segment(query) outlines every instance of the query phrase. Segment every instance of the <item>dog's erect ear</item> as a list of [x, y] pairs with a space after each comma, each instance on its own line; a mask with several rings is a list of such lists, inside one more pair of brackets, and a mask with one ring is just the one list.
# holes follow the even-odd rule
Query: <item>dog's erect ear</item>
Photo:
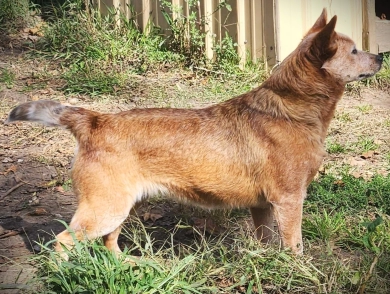
[[314, 37], [310, 49], [310, 59], [314, 62], [318, 63], [319, 66], [322, 66], [322, 63], [333, 56], [337, 50], [337, 46], [336, 39], [337, 35], [334, 29], [337, 21], [337, 16], [334, 16]]
[[306, 36], [312, 33], [317, 32], [324, 28], [326, 26], [327, 20], [327, 12], [326, 8], [324, 8], [321, 14], [312, 27], [307, 33]]

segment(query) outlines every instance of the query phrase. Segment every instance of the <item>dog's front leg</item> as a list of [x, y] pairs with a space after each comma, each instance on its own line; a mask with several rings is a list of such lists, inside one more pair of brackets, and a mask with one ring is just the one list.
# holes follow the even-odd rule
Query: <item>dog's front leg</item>
[[274, 215], [278, 224], [279, 230], [280, 235], [282, 240], [282, 244], [284, 248], [291, 248], [292, 251], [297, 254], [303, 254], [302, 229], [302, 221], [303, 203], [304, 195], [286, 195], [281, 201], [277, 203], [273, 203]]

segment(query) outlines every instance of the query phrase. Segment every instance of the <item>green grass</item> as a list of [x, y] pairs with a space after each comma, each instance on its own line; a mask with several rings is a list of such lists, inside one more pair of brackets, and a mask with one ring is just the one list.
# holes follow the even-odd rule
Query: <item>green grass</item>
[[361, 136], [359, 139], [359, 141], [355, 144], [359, 152], [375, 151], [378, 147], [378, 144], [375, 143], [375, 139], [370, 137], [365, 136]]
[[362, 105], [357, 107], [360, 112], [364, 114], [366, 114], [370, 112], [373, 108], [373, 106], [371, 105]]
[[329, 154], [337, 154], [344, 153], [349, 149], [340, 143], [327, 141], [326, 144], [326, 149]]
[[356, 178], [348, 174], [344, 174], [341, 178], [337, 178], [331, 175], [322, 176], [318, 181], [314, 181], [310, 186], [308, 190], [308, 198], [307, 198], [309, 205], [314, 212], [320, 209], [324, 209], [327, 211], [339, 210], [341, 209], [353, 212], [368, 210], [370, 208], [378, 209], [384, 213], [390, 214], [390, 176], [375, 175], [370, 181], [366, 181], [360, 178]]
[[14, 84], [16, 76], [16, 74], [12, 71], [8, 69], [1, 69], [0, 72], [0, 83], [4, 83], [5, 84], [7, 88], [12, 88]]
[[318, 211], [310, 213], [304, 220], [304, 232], [307, 238], [314, 240], [320, 240], [328, 243], [331, 239], [335, 239], [339, 234], [342, 229], [346, 227], [345, 219], [345, 215], [343, 211], [337, 211], [339, 212], [331, 211], [329, 214], [325, 209], [319, 213]]
[[66, 84], [63, 89], [65, 93], [74, 93], [87, 94], [94, 96], [101, 94], [110, 94], [108, 93], [116, 94], [121, 88], [125, 86], [126, 79], [126, 75], [109, 67], [103, 68], [101, 67], [101, 63], [91, 61], [85, 63], [73, 64], [67, 72], [63, 76], [66, 82]]
[[100, 240], [93, 242], [76, 242], [76, 246], [69, 253], [69, 261], [59, 262], [58, 256], [50, 248], [50, 244], [44, 245], [41, 253], [33, 258], [33, 262], [38, 266], [38, 278], [33, 282], [40, 285], [40, 293], [361, 293], [388, 293], [390, 274], [390, 177], [376, 176], [369, 182], [346, 175], [341, 178], [325, 175], [310, 185], [304, 213], [303, 231], [305, 248], [304, 256], [297, 257], [288, 251], [281, 251], [277, 245], [266, 246], [259, 244], [253, 237], [253, 232], [242, 221], [250, 216], [246, 213], [218, 215], [226, 226], [226, 231], [211, 235], [194, 229], [196, 235], [190, 244], [178, 242], [174, 237], [181, 229], [191, 227], [180, 222], [167, 233], [165, 240], [157, 242], [147, 228], [134, 217], [126, 224], [123, 241], [126, 245], [123, 255], [119, 259], [105, 249]]
[[336, 119], [341, 121], [344, 122], [348, 122], [352, 121], [350, 114], [346, 113], [336, 113]]
[[[245, 293], [257, 293], [261, 289], [272, 288], [291, 291], [295, 292], [302, 288], [313, 291], [320, 287], [320, 275], [315, 267], [308, 262], [308, 258], [298, 258], [287, 252], [280, 252], [272, 248], [259, 247], [248, 232], [236, 233], [228, 239], [206, 239], [204, 235], [199, 232], [200, 240], [195, 242], [190, 246], [174, 246], [167, 235], [168, 248], [155, 248], [151, 236], [146, 233], [142, 226], [132, 226], [127, 234], [128, 238], [133, 242], [142, 256], [138, 258], [130, 257], [132, 264], [116, 258], [97, 242], [91, 244], [77, 243], [75, 248], [70, 253], [70, 261], [59, 263], [55, 254], [47, 249], [45, 253], [34, 259], [40, 266], [41, 281], [43, 278], [45, 291], [57, 293], [80, 293], [84, 291], [96, 293], [230, 293], [240, 289], [245, 289]], [[138, 239], [141, 232], [143, 240]]]

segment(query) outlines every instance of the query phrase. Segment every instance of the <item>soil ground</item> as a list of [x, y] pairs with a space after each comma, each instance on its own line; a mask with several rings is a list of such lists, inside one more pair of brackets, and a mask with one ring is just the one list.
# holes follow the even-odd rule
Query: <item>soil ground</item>
[[[135, 107], [134, 103], [123, 100], [107, 102], [80, 96], [75, 99], [70, 99], [57, 89], [56, 68], [48, 66], [43, 69], [39, 61], [25, 59], [22, 55], [3, 52], [0, 56], [0, 68], [9, 68], [17, 73], [17, 81], [11, 90], [0, 84], [0, 268], [0, 293], [17, 293], [29, 287], [26, 283], [34, 274], [35, 269], [27, 259], [41, 250], [37, 243], [44, 243], [53, 239], [53, 235], [65, 229], [58, 220], [69, 222], [76, 207], [77, 200], [69, 187], [69, 170], [75, 144], [74, 139], [67, 131], [26, 123], [18, 123], [11, 125], [2, 124], [10, 110], [19, 103], [39, 99], [53, 99], [100, 111], [111, 112], [129, 109]], [[389, 164], [390, 126], [390, 91], [366, 88], [358, 94], [345, 94], [339, 105], [336, 117], [329, 130], [329, 140], [352, 146], [362, 136], [371, 136], [378, 146], [376, 153], [369, 156], [362, 156], [361, 151], [354, 149], [342, 154], [330, 154], [326, 160], [322, 172], [335, 172], [342, 164], [349, 163], [352, 167], [350, 172], [359, 177], [369, 178], [374, 173], [387, 173]], [[221, 229], [208, 218], [207, 214], [194, 209], [190, 216], [191, 208], [184, 210], [182, 205], [157, 199], [141, 206], [138, 211], [141, 219], [150, 230], [159, 227], [154, 236], [158, 239], [165, 240], [164, 230], [170, 231], [182, 220], [196, 227], [221, 233]], [[175, 236], [178, 242], [190, 242], [194, 235], [191, 227], [180, 231]], [[52, 78], [48, 79], [36, 74], [43, 70], [50, 73]]]

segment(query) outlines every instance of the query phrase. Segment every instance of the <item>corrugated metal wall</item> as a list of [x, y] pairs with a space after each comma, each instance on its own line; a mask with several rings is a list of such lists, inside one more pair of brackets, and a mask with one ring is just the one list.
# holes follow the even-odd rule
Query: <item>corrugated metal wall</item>
[[[223, 7], [218, 10], [218, 6], [222, 0], [201, 0], [191, 9], [196, 9], [198, 14], [207, 18], [207, 24], [202, 28], [207, 34], [205, 42], [208, 58], [214, 57], [212, 48], [215, 41], [219, 41], [224, 37], [226, 32], [238, 43], [237, 49], [241, 57], [245, 58], [249, 56], [254, 59], [263, 58], [271, 65], [282, 60], [296, 48], [302, 37], [313, 24], [320, 14], [323, 8], [327, 8], [329, 18], [336, 14], [339, 16], [336, 30], [349, 36], [356, 42], [358, 48], [362, 48], [363, 44], [374, 43], [370, 34], [370, 22], [363, 23], [363, 17], [367, 15], [367, 8], [363, 12], [363, 7], [372, 6], [373, 0], [231, 0], [227, 1], [231, 7], [231, 11]], [[119, 7], [126, 15], [131, 16], [129, 5], [133, 7], [139, 27], [144, 30], [148, 28], [148, 21], [152, 22], [163, 29], [167, 29], [168, 25], [162, 14], [159, 0], [95, 0], [96, 4], [103, 13], [107, 12], [107, 7]], [[182, 7], [184, 15], [188, 15], [190, 11], [187, 1], [183, 0], [168, 0], [174, 5]], [[367, 50], [369, 45], [365, 46]]]
[[[230, 11], [225, 7], [218, 9], [221, 0], [199, 0], [196, 7], [191, 7], [197, 10], [197, 13], [207, 19], [207, 24], [202, 28], [207, 33], [205, 43], [206, 50], [208, 58], [213, 58], [213, 46], [214, 42], [220, 42], [227, 32], [236, 41], [239, 55], [244, 59], [249, 57], [253, 59], [262, 58], [266, 59], [270, 64], [274, 64], [276, 59], [275, 50], [274, 27], [274, 0], [232, 0], [228, 1], [232, 11]], [[129, 4], [133, 9], [137, 22], [140, 28], [144, 30], [148, 29], [148, 22], [151, 21], [157, 26], [163, 29], [168, 29], [168, 25], [162, 13], [159, 0], [94, 0], [96, 5], [103, 14], [107, 13], [107, 7], [116, 7], [121, 9], [127, 16], [131, 17], [131, 9], [129, 9]], [[191, 10], [186, 0], [169, 0], [172, 4], [183, 8], [183, 14], [187, 16]]]

